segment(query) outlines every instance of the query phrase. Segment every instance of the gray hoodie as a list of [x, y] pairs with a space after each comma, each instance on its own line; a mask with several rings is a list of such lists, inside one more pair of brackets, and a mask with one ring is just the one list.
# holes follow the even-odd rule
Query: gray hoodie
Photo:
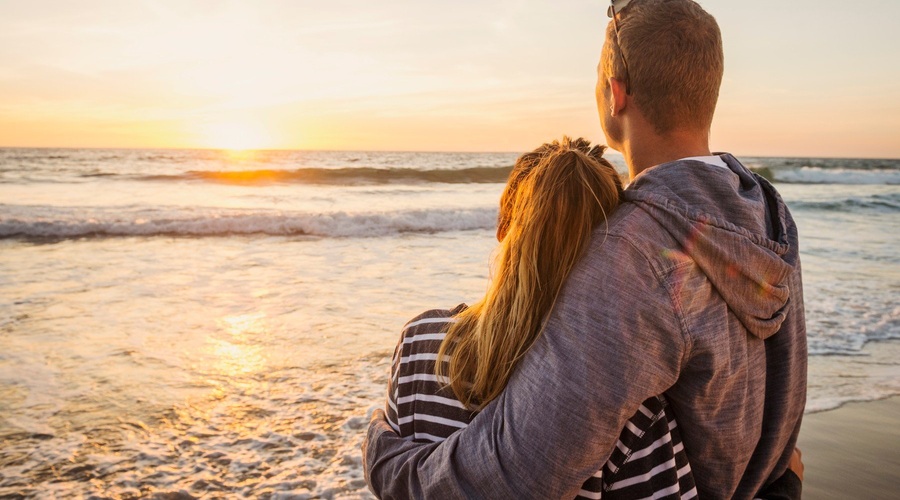
[[701, 498], [749, 498], [785, 471], [799, 431], [806, 395], [806, 339], [797, 232], [786, 206], [772, 186], [726, 154], [727, 169], [689, 160], [659, 165], [640, 174], [625, 192], [624, 203], [594, 237], [590, 249], [569, 278], [540, 338], [520, 363], [503, 394], [484, 409], [469, 426], [439, 444], [420, 444], [398, 438], [382, 419], [373, 420], [363, 449], [365, 473], [373, 490], [384, 498], [574, 498], [582, 482], [606, 461], [625, 422], [645, 399], [664, 392], [675, 412]]

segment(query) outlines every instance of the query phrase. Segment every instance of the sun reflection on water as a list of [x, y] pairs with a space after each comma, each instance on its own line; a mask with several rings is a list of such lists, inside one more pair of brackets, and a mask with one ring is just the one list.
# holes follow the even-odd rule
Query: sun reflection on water
[[230, 148], [221, 150], [220, 152], [224, 160], [235, 163], [244, 162], [249, 162], [257, 160], [258, 154], [258, 150], [254, 149]]
[[221, 317], [217, 322], [220, 331], [226, 333], [226, 336], [217, 335], [210, 338], [211, 352], [215, 360], [213, 371], [219, 374], [227, 376], [245, 376], [262, 371], [266, 364], [266, 359], [263, 353], [263, 347], [260, 340], [268, 335], [268, 330], [265, 313], [254, 313], [241, 315]]

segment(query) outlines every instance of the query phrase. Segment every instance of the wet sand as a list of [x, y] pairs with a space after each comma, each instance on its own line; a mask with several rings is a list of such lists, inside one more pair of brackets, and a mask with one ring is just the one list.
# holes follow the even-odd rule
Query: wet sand
[[880, 401], [848, 404], [835, 410], [805, 415], [799, 440], [805, 466], [803, 499], [900, 499], [900, 396]]

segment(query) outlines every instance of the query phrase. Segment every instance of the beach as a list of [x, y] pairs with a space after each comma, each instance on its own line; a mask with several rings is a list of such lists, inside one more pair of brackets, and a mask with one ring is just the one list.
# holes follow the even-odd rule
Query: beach
[[[359, 448], [371, 409], [383, 405], [390, 357], [404, 322], [424, 310], [478, 300], [485, 290], [495, 238], [497, 201], [516, 153], [441, 153], [167, 150], [44, 149], [0, 148], [0, 443], [0, 498], [88, 497], [131, 498], [181, 492], [197, 497], [252, 495], [267, 498], [369, 498], [362, 473]], [[897, 434], [881, 434], [869, 418], [897, 427], [900, 381], [900, 167], [899, 160], [749, 158], [743, 162], [773, 180], [795, 217], [800, 233], [809, 352], [809, 394], [801, 443], [807, 467], [807, 498], [826, 498], [841, 485], [872, 493], [854, 498], [881, 498], [897, 469]], [[845, 479], [836, 469], [851, 462], [862, 471]], [[623, 171], [622, 157], [609, 157]]]
[[805, 467], [803, 497], [811, 499], [895, 499], [900, 491], [900, 398], [895, 397], [874, 402], [850, 403], [838, 409], [804, 416], [799, 443]]

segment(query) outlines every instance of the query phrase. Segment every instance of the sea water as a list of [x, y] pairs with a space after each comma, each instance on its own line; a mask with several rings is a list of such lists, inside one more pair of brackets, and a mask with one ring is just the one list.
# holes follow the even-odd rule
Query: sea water
[[[404, 322], [422, 310], [478, 300], [487, 284], [499, 195], [516, 154], [164, 150], [0, 149], [0, 496], [125, 498], [179, 491], [193, 496], [252, 495], [274, 498], [366, 498], [359, 449], [370, 409], [382, 405], [390, 354]], [[773, 180], [794, 214], [800, 231], [810, 352], [808, 412], [828, 409], [848, 401], [879, 399], [900, 392], [900, 160], [743, 158], [745, 164]], [[609, 156], [622, 169], [621, 157]]]

